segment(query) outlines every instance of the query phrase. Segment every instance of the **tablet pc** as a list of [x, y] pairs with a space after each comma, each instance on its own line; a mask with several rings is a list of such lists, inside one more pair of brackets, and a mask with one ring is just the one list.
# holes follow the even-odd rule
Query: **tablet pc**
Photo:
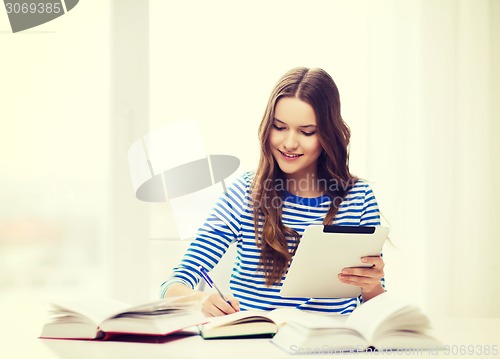
[[372, 266], [361, 262], [361, 257], [380, 255], [384, 243], [388, 235], [388, 228], [380, 226], [372, 227], [338, 226], [334, 225], [310, 225], [305, 230], [280, 291], [280, 296], [287, 297], [334, 298], [351, 298], [360, 295], [362, 288], [340, 282], [338, 276], [342, 269], [349, 267], [368, 267]]

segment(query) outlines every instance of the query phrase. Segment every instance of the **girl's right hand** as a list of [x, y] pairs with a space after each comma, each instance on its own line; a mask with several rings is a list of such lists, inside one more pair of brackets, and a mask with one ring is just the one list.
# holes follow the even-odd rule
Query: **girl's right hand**
[[239, 302], [236, 298], [230, 296], [226, 296], [226, 299], [231, 303], [229, 304], [217, 293], [213, 293], [208, 295], [202, 300], [201, 307], [202, 311], [204, 315], [212, 317], [225, 315], [234, 313], [240, 311]]

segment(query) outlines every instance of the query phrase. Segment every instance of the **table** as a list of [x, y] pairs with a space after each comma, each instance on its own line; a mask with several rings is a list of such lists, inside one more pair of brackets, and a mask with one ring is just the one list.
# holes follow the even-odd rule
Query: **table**
[[[119, 359], [192, 358], [241, 359], [250, 358], [254, 359], [299, 357], [287, 353], [273, 344], [267, 339], [203, 340], [199, 335], [189, 336], [172, 336], [168, 342], [160, 344], [120, 342], [108, 342], [38, 339], [58, 357], [65, 359], [81, 358], [104, 359], [121, 358]], [[436, 336], [448, 347], [448, 351], [440, 351], [372, 353], [354, 353], [355, 357], [363, 358], [400, 357], [437, 358], [441, 357], [484, 358], [500, 358], [500, 354], [493, 355], [493, 345], [500, 352], [500, 318], [442, 318], [437, 320], [433, 320]], [[318, 355], [300, 355], [300, 357], [321, 357], [330, 356], [352, 358], [354, 354], [320, 354]], [[485, 354], [486, 346], [490, 347], [490, 354]]]

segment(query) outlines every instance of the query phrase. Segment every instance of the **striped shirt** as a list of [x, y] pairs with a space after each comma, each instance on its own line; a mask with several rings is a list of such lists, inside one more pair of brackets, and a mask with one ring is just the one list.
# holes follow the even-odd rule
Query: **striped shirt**
[[[231, 293], [240, 301], [241, 310], [270, 310], [281, 307], [293, 307], [309, 311], [324, 312], [333, 312], [341, 314], [349, 314], [361, 303], [361, 296], [353, 298], [300, 298], [280, 297], [280, 290], [283, 280], [279, 284], [268, 287], [265, 283], [265, 277], [262, 270], [258, 265], [261, 251], [255, 242], [254, 221], [250, 188], [254, 173], [248, 172], [237, 179], [217, 202], [203, 226], [198, 230], [196, 238], [190, 245], [179, 266], [173, 269], [173, 273], [161, 286], [162, 297], [171, 283], [182, 283], [191, 288], [195, 288], [200, 279], [197, 268], [201, 265], [209, 271], [216, 265], [231, 243], [236, 242], [237, 254], [230, 281]], [[371, 189], [365, 181], [358, 180], [342, 201], [333, 223], [337, 225], [370, 226], [380, 225], [380, 217], [377, 202]], [[331, 198], [325, 195], [314, 198], [304, 198], [285, 192], [282, 208], [282, 218], [283, 224], [295, 230], [302, 236], [304, 229], [310, 224], [321, 224], [331, 204]], [[288, 244], [292, 245], [292, 238]]]

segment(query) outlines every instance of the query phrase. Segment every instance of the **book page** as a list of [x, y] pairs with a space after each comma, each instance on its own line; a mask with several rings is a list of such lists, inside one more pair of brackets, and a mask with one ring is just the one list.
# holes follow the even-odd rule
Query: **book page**
[[54, 318], [65, 316], [69, 319], [78, 317], [82, 318], [86, 318], [93, 323], [97, 325], [102, 321], [117, 312], [126, 309], [129, 305], [125, 303], [107, 298], [83, 298], [81, 299], [67, 300], [56, 303], [52, 303], [50, 313], [51, 317]]
[[211, 318], [207, 318], [208, 321], [209, 322], [203, 325], [203, 329], [209, 329], [224, 326], [235, 325], [246, 319], [251, 318], [259, 319], [262, 321], [273, 321], [268, 316], [270, 312], [264, 311], [259, 311], [249, 310], [247, 311], [242, 311], [222, 316], [215, 317]]
[[283, 325], [283, 324], [288, 322], [294, 318], [296, 318], [300, 316], [300, 310], [293, 308], [278, 308], [268, 312], [268, 316], [278, 327]]
[[347, 328], [346, 323], [348, 316], [346, 315], [318, 313], [314, 313], [302, 311], [298, 310], [299, 313], [287, 322], [293, 324], [297, 324], [305, 328], [310, 329], [342, 329]]
[[279, 308], [271, 311], [260, 311], [256, 310], [242, 311], [227, 315], [208, 319], [210, 321], [203, 327], [208, 329], [228, 325], [236, 325], [246, 319], [252, 318], [256, 321], [272, 321], [279, 327], [286, 323], [295, 323], [307, 328], [313, 329], [334, 328], [346, 328], [346, 322], [347, 316], [341, 315], [328, 315], [317, 313], [313, 313], [294, 308]]
[[121, 315], [132, 314], [132, 315], [163, 314], [175, 313], [181, 311], [187, 312], [191, 312], [195, 311], [199, 309], [199, 305], [198, 301], [194, 300], [189, 300], [190, 296], [194, 298], [194, 293], [186, 296], [171, 297], [158, 300], [151, 302], [128, 308], [126, 310], [122, 310], [116, 313]]
[[386, 320], [394, 314], [407, 308], [408, 308], [408, 304], [399, 298], [392, 295], [386, 292], [379, 295], [358, 307], [354, 311], [349, 317], [346, 322], [348, 326], [356, 330], [362, 334], [364, 338], [371, 342], [377, 330], [383, 323]]

